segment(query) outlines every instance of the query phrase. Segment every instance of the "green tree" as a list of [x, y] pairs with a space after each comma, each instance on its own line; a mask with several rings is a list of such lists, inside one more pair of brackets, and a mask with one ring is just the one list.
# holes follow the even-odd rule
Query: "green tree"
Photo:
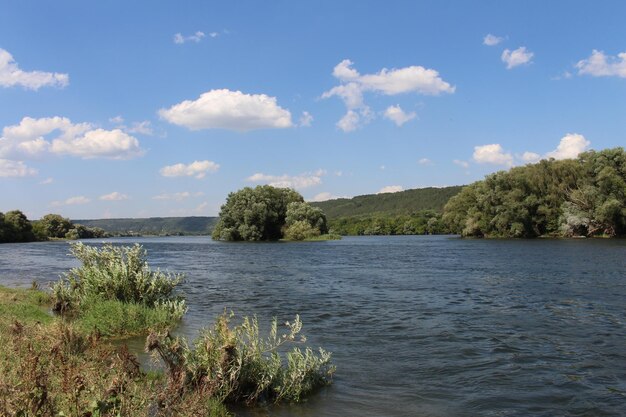
[[311, 205], [305, 202], [296, 202], [289, 203], [287, 209], [285, 223], [287, 227], [291, 227], [294, 223], [302, 221], [308, 223], [311, 227], [319, 232], [318, 234], [324, 234], [328, 233], [327, 219], [321, 208], [311, 206]]
[[4, 214], [4, 242], [26, 242], [33, 241], [35, 237], [32, 230], [32, 225], [26, 216], [20, 210], [13, 210]]
[[62, 217], [61, 215], [55, 214], [47, 214], [40, 219], [37, 223], [37, 228], [43, 231], [47, 237], [52, 238], [64, 238], [68, 232], [73, 226], [72, 222], [67, 218]]
[[303, 197], [294, 190], [286, 188], [279, 188], [266, 185], [253, 188], [246, 187], [236, 192], [230, 193], [225, 204], [221, 208], [218, 222], [212, 235], [215, 240], [242, 241], [260, 241], [277, 240], [282, 238], [282, 229], [285, 224], [288, 204], [294, 202], [304, 202]]

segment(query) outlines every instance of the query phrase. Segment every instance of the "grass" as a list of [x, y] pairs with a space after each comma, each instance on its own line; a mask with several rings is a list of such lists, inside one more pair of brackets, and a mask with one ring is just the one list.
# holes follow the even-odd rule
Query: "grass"
[[[172, 291], [181, 278], [148, 269], [142, 247], [124, 248], [88, 248], [75, 243], [72, 250], [83, 262], [83, 266], [72, 270], [54, 286], [52, 295], [38, 289], [13, 289], [0, 286], [0, 416], [204, 416], [225, 417], [230, 415], [224, 403], [241, 403], [298, 402], [321, 387], [330, 384], [335, 368], [330, 362], [330, 353], [297, 347], [287, 350], [287, 345], [306, 342], [300, 335], [302, 324], [298, 317], [291, 323], [286, 323], [287, 331], [280, 335], [275, 319], [268, 337], [261, 337], [256, 318], [244, 318], [239, 326], [230, 326], [231, 315], [221, 315], [212, 327], [203, 331], [191, 348], [186, 339], [171, 337], [167, 330], [180, 320], [186, 309], [181, 297]], [[113, 346], [109, 339], [147, 333], [151, 331], [146, 341], [146, 350], [151, 351], [165, 363], [165, 372], [143, 373], [135, 356], [125, 346]], [[58, 311], [58, 315], [51, 315], [51, 306]]]
[[51, 322], [54, 318], [48, 312], [50, 308], [50, 298], [48, 294], [35, 288], [29, 289], [14, 289], [0, 286], [0, 319], [5, 320], [17, 320], [24, 323], [42, 323], [46, 324]]
[[340, 240], [342, 239], [341, 235], [333, 233], [328, 233], [330, 234], [325, 234], [317, 236], [313, 236], [306, 239], [304, 240], [307, 241], [323, 241]]

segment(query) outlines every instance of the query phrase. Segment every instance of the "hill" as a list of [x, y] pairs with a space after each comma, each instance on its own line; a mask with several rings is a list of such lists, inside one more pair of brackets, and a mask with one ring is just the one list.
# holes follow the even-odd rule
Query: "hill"
[[376, 214], [388, 216], [407, 215], [426, 210], [442, 212], [445, 205], [450, 198], [459, 193], [463, 186], [451, 186], [439, 188], [433, 187], [407, 190], [399, 192], [356, 196], [350, 199], [344, 198], [319, 202], [312, 202], [311, 205], [322, 209], [329, 220], [341, 217], [367, 216]]
[[212, 217], [195, 216], [193, 217], [163, 217], [141, 218], [96, 219], [88, 220], [73, 220], [74, 223], [90, 227], [97, 227], [102, 229], [109, 233], [116, 235], [210, 235], [218, 218]]

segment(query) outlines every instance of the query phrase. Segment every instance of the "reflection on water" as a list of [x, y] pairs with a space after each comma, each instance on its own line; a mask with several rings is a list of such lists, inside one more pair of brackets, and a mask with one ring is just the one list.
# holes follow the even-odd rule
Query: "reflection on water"
[[[349, 237], [335, 242], [255, 244], [217, 243], [202, 237], [135, 239], [118, 239], [111, 242], [129, 244], [138, 240], [148, 250], [151, 266], [186, 273], [185, 291], [190, 310], [177, 332], [192, 337], [225, 309], [241, 315], [256, 314], [262, 324], [277, 316], [281, 322], [300, 313], [309, 344], [332, 350], [338, 370], [334, 384], [302, 404], [236, 411], [238, 415], [267, 416], [505, 416], [626, 415], [626, 309], [626, 240], [462, 240], [453, 237]], [[67, 242], [0, 245], [0, 284], [27, 286], [34, 280], [45, 284], [76, 264], [67, 254]]]

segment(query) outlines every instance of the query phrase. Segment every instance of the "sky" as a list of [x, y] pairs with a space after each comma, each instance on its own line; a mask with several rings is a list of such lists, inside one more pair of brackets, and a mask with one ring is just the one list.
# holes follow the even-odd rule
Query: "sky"
[[230, 192], [261, 184], [296, 188], [308, 202], [425, 187], [470, 184], [490, 173], [548, 158], [573, 158], [584, 150], [626, 146], [626, 2], [622, 1], [203, 1], [64, 1], [0, 0], [0, 213], [19, 208], [32, 220], [53, 212], [73, 219], [216, 215]]

